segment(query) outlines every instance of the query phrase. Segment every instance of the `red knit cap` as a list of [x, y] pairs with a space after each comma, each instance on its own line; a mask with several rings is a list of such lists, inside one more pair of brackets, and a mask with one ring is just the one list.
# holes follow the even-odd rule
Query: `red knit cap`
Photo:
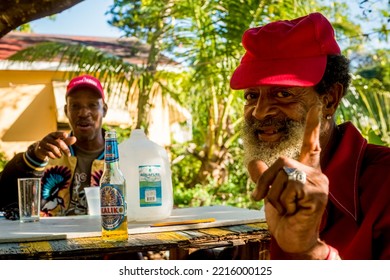
[[336, 41], [333, 28], [328, 20], [321, 13], [314, 13], [289, 21], [288, 20], [272, 22], [264, 26], [249, 29], [243, 34], [242, 43], [246, 51], [242, 59], [240, 64], [233, 74], [230, 83], [231, 89], [242, 89], [264, 85], [301, 86], [314, 86], [320, 81], [325, 71], [327, 60], [327, 55], [334, 54], [340, 54], [340, 49]]

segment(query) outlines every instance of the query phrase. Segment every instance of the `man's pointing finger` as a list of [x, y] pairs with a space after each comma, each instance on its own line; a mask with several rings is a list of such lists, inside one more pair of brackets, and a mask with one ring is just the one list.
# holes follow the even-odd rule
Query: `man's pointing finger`
[[304, 164], [316, 168], [320, 168], [320, 154], [321, 150], [320, 143], [320, 136], [321, 122], [320, 124], [321, 106], [319, 105], [315, 105], [310, 108], [307, 114], [306, 118], [305, 133], [304, 131], [303, 141], [299, 158], [299, 161]]

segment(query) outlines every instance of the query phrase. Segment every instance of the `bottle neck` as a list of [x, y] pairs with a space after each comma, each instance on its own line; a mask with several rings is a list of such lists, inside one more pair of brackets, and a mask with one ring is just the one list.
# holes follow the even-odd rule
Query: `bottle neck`
[[111, 162], [106, 162], [105, 160], [104, 168], [107, 170], [119, 169], [119, 161]]
[[118, 146], [116, 138], [107, 138], [105, 142], [105, 150], [104, 154], [105, 168], [108, 169], [119, 168], [119, 157]]

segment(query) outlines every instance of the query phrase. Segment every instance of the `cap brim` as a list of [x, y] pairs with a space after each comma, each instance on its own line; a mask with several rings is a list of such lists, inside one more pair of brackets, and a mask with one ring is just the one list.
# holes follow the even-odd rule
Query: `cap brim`
[[231, 88], [236, 90], [266, 85], [295, 86], [301, 86], [306, 87], [313, 86], [319, 83], [324, 74], [327, 61], [327, 56], [322, 56], [318, 57], [296, 58], [289, 59], [269, 60], [260, 60], [248, 62], [241, 62], [241, 63], [234, 72], [231, 78], [230, 83]]

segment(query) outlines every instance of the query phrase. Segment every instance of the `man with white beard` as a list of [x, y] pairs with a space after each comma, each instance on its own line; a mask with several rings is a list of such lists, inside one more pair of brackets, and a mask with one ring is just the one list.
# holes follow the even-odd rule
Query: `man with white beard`
[[346, 94], [350, 81], [348, 60], [343, 56], [335, 39], [334, 31], [328, 20], [321, 13], [313, 13], [297, 19], [276, 21], [263, 26], [248, 29], [243, 36], [242, 43], [246, 52], [231, 79], [231, 89], [244, 90], [245, 101], [243, 135], [245, 154], [245, 163], [251, 178], [257, 184], [252, 196], [256, 200], [264, 199], [267, 224], [272, 237], [270, 249], [271, 259], [390, 259], [390, 148], [369, 144], [350, 122], [337, 125], [334, 116], [342, 98]]

